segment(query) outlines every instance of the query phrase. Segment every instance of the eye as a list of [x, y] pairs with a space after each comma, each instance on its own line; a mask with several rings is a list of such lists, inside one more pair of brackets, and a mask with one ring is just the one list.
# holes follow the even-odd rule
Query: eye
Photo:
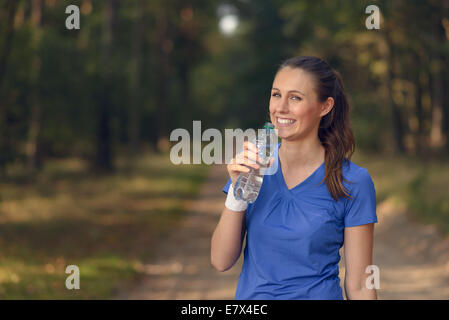
[[292, 96], [293, 101], [294, 100], [298, 100], [298, 101], [302, 100], [302, 98], [297, 96]]
[[275, 93], [277, 92], [273, 93], [272, 94], [273, 97], [280, 96], [279, 93]]

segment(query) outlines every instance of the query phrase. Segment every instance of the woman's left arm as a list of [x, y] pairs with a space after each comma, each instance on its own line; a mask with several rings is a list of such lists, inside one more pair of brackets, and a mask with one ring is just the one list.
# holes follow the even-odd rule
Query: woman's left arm
[[367, 224], [353, 227], [346, 227], [344, 231], [344, 244], [345, 266], [345, 277], [344, 284], [347, 300], [377, 300], [377, 294], [376, 289], [370, 289], [366, 287], [366, 280], [371, 274], [365, 273], [366, 267], [372, 264], [373, 239], [374, 227], [374, 223]]

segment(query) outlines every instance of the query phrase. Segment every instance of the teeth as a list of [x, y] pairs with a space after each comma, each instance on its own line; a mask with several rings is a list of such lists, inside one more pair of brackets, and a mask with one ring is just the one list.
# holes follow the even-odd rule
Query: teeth
[[278, 122], [282, 124], [290, 124], [294, 122], [295, 120], [288, 119], [284, 119], [278, 118]]

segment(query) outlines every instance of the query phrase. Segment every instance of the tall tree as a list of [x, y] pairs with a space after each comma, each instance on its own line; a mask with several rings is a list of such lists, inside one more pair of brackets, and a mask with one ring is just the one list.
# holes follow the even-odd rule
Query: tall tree
[[142, 96], [141, 92], [142, 90], [141, 79], [142, 61], [143, 59], [142, 54], [143, 38], [145, 25], [144, 22], [145, 18], [144, 14], [145, 10], [145, 5], [144, 0], [138, 0], [134, 5], [134, 19], [135, 19], [132, 39], [131, 52], [131, 57], [130, 61], [131, 65], [130, 70], [130, 78], [131, 92], [128, 129], [129, 127], [129, 154], [133, 160], [138, 151], [139, 143], [139, 118], [140, 105], [142, 101]]
[[431, 80], [431, 92], [432, 112], [430, 138], [431, 147], [441, 147], [443, 143], [443, 91], [444, 86], [443, 81], [444, 81], [442, 73], [446, 70], [442, 69], [444, 64], [441, 49], [441, 44], [443, 43], [445, 34], [441, 21], [440, 12], [433, 11], [430, 18], [431, 24], [431, 44], [432, 46], [430, 54], [430, 63], [429, 76]]
[[108, 0], [104, 3], [103, 12], [103, 20], [102, 45], [100, 67], [100, 89], [97, 95], [97, 112], [96, 119], [97, 123], [96, 150], [95, 165], [97, 170], [108, 172], [114, 170], [113, 159], [113, 135], [111, 126], [111, 122], [113, 103], [111, 96], [112, 92], [111, 80], [111, 71], [113, 67], [112, 59], [114, 32], [114, 28], [117, 18], [118, 0]]
[[170, 30], [168, 8], [169, 4], [165, 1], [158, 1], [156, 7], [156, 37], [158, 46], [157, 49], [158, 62], [156, 73], [158, 81], [156, 95], [155, 99], [156, 103], [157, 129], [157, 151], [164, 152], [168, 150], [168, 118], [170, 106], [168, 102], [169, 86], [169, 73], [170, 57], [173, 47], [173, 43], [169, 31]]
[[2, 49], [0, 55], [0, 89], [4, 79], [9, 56], [11, 51], [15, 30], [14, 25], [14, 20], [18, 6], [21, 1], [17, 0], [7, 0], [5, 4], [5, 9], [7, 13], [7, 17], [6, 34]]
[[40, 43], [42, 35], [42, 17], [44, 5], [44, 0], [31, 0], [31, 24], [33, 27], [33, 40], [32, 38], [34, 52], [32, 65], [31, 76], [33, 85], [30, 97], [31, 110], [30, 115], [28, 135], [26, 146], [27, 163], [30, 170], [37, 170], [41, 165], [40, 140], [40, 136], [42, 125], [42, 107], [40, 99], [40, 71], [41, 67], [40, 48]]
[[396, 76], [396, 73], [398, 69], [398, 64], [397, 49], [394, 41], [393, 40], [393, 33], [398, 31], [396, 29], [394, 12], [398, 9], [396, 1], [395, 3], [384, 3], [387, 13], [382, 32], [386, 46], [386, 58], [387, 70], [385, 78], [385, 84], [388, 91], [388, 95], [390, 107], [391, 120], [391, 124], [393, 139], [394, 152], [398, 154], [405, 153], [404, 136], [404, 122], [400, 107], [396, 102], [394, 98], [394, 91], [393, 82]]
[[[14, 34], [15, 34], [14, 22], [17, 10], [18, 7], [21, 1], [13, 0], [7, 0], [4, 7], [6, 12], [6, 33], [0, 54], [0, 95], [2, 92], [2, 87], [5, 77], [9, 59], [13, 43]], [[4, 175], [5, 163], [9, 161], [13, 158], [12, 145], [9, 138], [8, 127], [8, 103], [4, 99], [0, 99], [0, 174]]]

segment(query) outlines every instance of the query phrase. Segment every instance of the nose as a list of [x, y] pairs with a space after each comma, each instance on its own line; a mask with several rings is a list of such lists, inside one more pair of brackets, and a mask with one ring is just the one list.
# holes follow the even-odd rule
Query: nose
[[278, 104], [276, 106], [276, 111], [280, 112], [281, 113], [288, 113], [288, 101], [286, 96], [284, 99], [284, 97], [278, 101]]

